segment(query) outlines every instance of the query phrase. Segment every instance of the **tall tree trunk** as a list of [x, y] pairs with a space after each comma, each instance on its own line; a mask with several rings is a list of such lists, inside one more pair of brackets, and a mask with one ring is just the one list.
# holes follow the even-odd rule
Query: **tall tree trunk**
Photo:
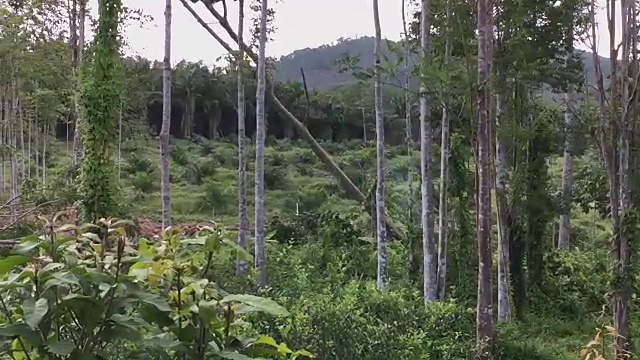
[[[562, 200], [561, 213], [559, 221], [558, 241], [557, 245], [559, 249], [569, 249], [571, 225], [570, 227], [570, 216], [572, 205], [572, 193], [573, 181], [575, 132], [574, 117], [572, 111], [575, 101], [575, 91], [573, 85], [570, 83], [564, 96], [565, 105], [564, 122], [564, 160], [562, 178]], [[569, 49], [569, 53], [573, 53], [573, 27], [571, 27], [568, 35], [570, 42]]]
[[479, 267], [478, 268], [478, 282], [476, 327], [478, 346], [478, 359], [488, 359], [492, 358], [492, 352], [494, 333], [492, 318], [492, 288], [491, 273], [492, 269], [491, 228], [491, 178], [489, 166], [490, 152], [489, 120], [490, 114], [490, 88], [489, 79], [491, 59], [489, 55], [493, 28], [491, 27], [493, 12], [488, 0], [477, 0], [478, 47], [477, 112], [478, 119], [477, 136], [477, 167], [478, 171], [476, 211], [477, 215], [477, 234]]
[[[407, 155], [409, 158], [409, 165], [407, 170], [408, 194], [407, 224], [413, 224], [414, 195], [413, 186], [413, 174], [414, 170], [412, 126], [411, 115], [411, 109], [412, 105], [410, 95], [410, 75], [411, 71], [409, 61], [411, 54], [411, 47], [405, 12], [406, 12], [406, 0], [402, 0], [402, 14], [404, 45], [404, 58], [405, 81], [404, 85], [405, 115], [405, 145], [407, 148]], [[411, 258], [418, 255], [416, 254], [412, 254]], [[413, 248], [408, 250], [413, 253]]]
[[[448, 199], [449, 161], [449, 155], [450, 151], [449, 146], [450, 127], [449, 112], [449, 99], [446, 97], [442, 107], [441, 130], [441, 140], [440, 149], [441, 153], [440, 164], [440, 191], [439, 196], [438, 251], [437, 280], [438, 298], [444, 301], [446, 294], [447, 258], [448, 212], [448, 208], [449, 204]], [[451, 30], [450, 25], [452, 0], [447, 0], [446, 7], [446, 33], [444, 63], [445, 68], [449, 65], [451, 54]]]
[[11, 221], [16, 221], [18, 218], [19, 207], [18, 192], [18, 184], [19, 180], [17, 158], [16, 133], [16, 125], [18, 105], [17, 81], [13, 79], [12, 86], [12, 90], [11, 98], [12, 98], [8, 121], [8, 141], [10, 152], [10, 167], [11, 173], [10, 194], [10, 198], [12, 201], [10, 205], [11, 217]]
[[[422, 83], [420, 87], [420, 121], [421, 143], [421, 204], [422, 212], [421, 216], [423, 251], [423, 295], [425, 303], [431, 302], [437, 300], [437, 272], [436, 245], [434, 237], [433, 210], [433, 192], [431, 159], [432, 131], [430, 113], [430, 107], [428, 101], [426, 84]], [[422, 0], [421, 15], [421, 61], [425, 62], [429, 61], [430, 43], [429, 44], [430, 28], [430, 9], [429, 0]]]
[[[237, 91], [238, 103], [237, 111], [238, 148], [238, 220], [239, 224], [238, 239], [238, 245], [245, 250], [247, 249], [247, 228], [248, 224], [247, 213], [247, 190], [246, 159], [245, 140], [246, 136], [245, 125], [245, 111], [246, 110], [244, 80], [243, 74], [244, 68], [244, 54], [243, 47], [239, 44], [238, 49], [238, 56], [236, 60], [237, 65], [238, 87]], [[239, 0], [238, 37], [240, 44], [243, 44], [244, 30], [244, 0]], [[247, 262], [238, 258], [237, 265], [237, 274], [247, 274]]]
[[75, 116], [75, 121], [73, 145], [73, 163], [76, 167], [81, 163], [83, 151], [82, 136], [82, 115], [80, 109], [80, 93], [79, 88], [81, 72], [82, 67], [85, 41], [85, 28], [87, 4], [87, 0], [79, 0], [79, 6], [77, 20], [78, 20], [77, 53], [77, 60], [74, 65], [75, 76], [74, 93], [74, 104], [73, 109]]
[[384, 118], [382, 102], [380, 64], [381, 66], [381, 28], [380, 24], [378, 0], [373, 0], [373, 11], [375, 32], [374, 55], [375, 60], [374, 75], [375, 118], [376, 124], [376, 153], [377, 157], [376, 206], [377, 270], [377, 286], [379, 290], [385, 287], [387, 280], [387, 245], [385, 219], [386, 210], [385, 205], [385, 182], [386, 164], [384, 150]]
[[511, 318], [510, 295], [509, 287], [510, 279], [509, 273], [510, 265], [510, 257], [509, 255], [510, 245], [508, 223], [509, 212], [506, 189], [507, 178], [506, 159], [502, 136], [501, 127], [504, 127], [504, 116], [506, 104], [505, 100], [506, 82], [499, 73], [498, 77], [501, 85], [496, 96], [496, 102], [495, 127], [496, 131], [495, 138], [495, 173], [496, 177], [495, 181], [498, 218], [497, 220], [498, 232], [498, 320], [503, 321]]
[[265, 103], [266, 81], [266, 60], [267, 24], [268, 4], [268, 0], [261, 0], [259, 47], [257, 77], [256, 106], [256, 149], [255, 172], [255, 266], [258, 271], [258, 286], [262, 287], [266, 286], [266, 266], [264, 225], [265, 221], [264, 196], [264, 165], [266, 128], [265, 123]]
[[172, 78], [171, 57], [171, 32], [172, 10], [172, 0], [165, 0], [165, 7], [164, 18], [165, 22], [164, 45], [163, 74], [163, 99], [162, 122], [161, 130], [159, 135], [160, 145], [161, 194], [162, 208], [162, 223], [164, 230], [171, 225], [171, 195], [170, 172], [170, 136], [171, 114], [171, 85]]

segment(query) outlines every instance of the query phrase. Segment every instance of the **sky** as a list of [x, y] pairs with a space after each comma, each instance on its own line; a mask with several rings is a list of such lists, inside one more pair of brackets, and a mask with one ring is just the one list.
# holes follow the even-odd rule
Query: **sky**
[[[372, 36], [374, 33], [372, 0], [269, 0], [270, 6], [274, 7], [276, 32], [273, 36], [274, 41], [267, 45], [267, 55], [277, 57], [291, 53], [295, 50], [308, 47], [312, 48], [325, 44], [330, 44], [340, 38], [354, 38], [362, 36]], [[202, 60], [206, 64], [213, 64], [226, 52], [196, 21], [178, 0], [173, 0], [172, 37], [171, 61], [175, 63], [183, 59], [194, 61]], [[141, 9], [153, 18], [151, 22], [144, 24], [128, 24], [126, 34], [129, 45], [125, 51], [126, 55], [139, 55], [150, 59], [161, 60], [163, 56], [164, 35], [164, 0], [124, 0], [125, 5]], [[398, 40], [403, 32], [401, 0], [379, 0], [380, 17], [383, 37], [393, 40]], [[193, 4], [188, 0], [200, 15], [221, 35], [226, 34], [202, 4]], [[235, 28], [237, 24], [237, 8], [235, 0], [226, 0], [229, 4], [229, 20]], [[602, 36], [597, 45], [602, 55], [608, 54], [608, 36]], [[247, 9], [246, 16], [245, 29], [249, 28], [254, 14]], [[605, 16], [604, 10], [599, 10], [597, 16], [597, 22], [604, 24]], [[588, 49], [587, 45], [578, 44], [579, 48]], [[245, 38], [250, 37], [247, 30]], [[222, 36], [232, 43], [228, 37]], [[91, 7], [96, 10], [96, 4]], [[248, 3], [253, 0], [244, 0]]]

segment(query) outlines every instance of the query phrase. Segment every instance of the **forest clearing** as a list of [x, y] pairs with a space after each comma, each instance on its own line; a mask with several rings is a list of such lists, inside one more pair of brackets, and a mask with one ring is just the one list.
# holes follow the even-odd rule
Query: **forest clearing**
[[[637, 240], [639, 224], [638, 86], [640, 77], [638, 4], [623, 0], [542, 2], [431, 0], [398, 2], [396, 15], [404, 26], [400, 41], [385, 40], [386, 12], [381, 14], [379, 0], [371, 1], [370, 37], [344, 38], [319, 47], [300, 49], [278, 59], [266, 56], [278, 31], [274, 0], [164, 0], [163, 36], [148, 40], [163, 43], [164, 60], [125, 55], [128, 29], [153, 21], [142, 6], [125, 6], [124, 0], [0, 1], [0, 358], [19, 360], [54, 359], [251, 359], [612, 360], [636, 358], [639, 335]], [[172, 59], [172, 30], [173, 16], [178, 8], [226, 54], [214, 64]], [[602, 49], [599, 39], [616, 39]], [[606, 10], [607, 23], [597, 23]]]

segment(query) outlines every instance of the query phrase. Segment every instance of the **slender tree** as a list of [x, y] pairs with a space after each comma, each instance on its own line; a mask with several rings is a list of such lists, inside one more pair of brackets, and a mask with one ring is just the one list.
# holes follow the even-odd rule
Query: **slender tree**
[[170, 136], [171, 114], [171, 90], [172, 86], [171, 49], [171, 33], [172, 11], [172, 0], [165, 0], [164, 23], [165, 28], [164, 37], [163, 81], [163, 95], [162, 124], [159, 136], [160, 156], [161, 186], [162, 216], [162, 225], [165, 229], [171, 225], [171, 195], [170, 172]]
[[[427, 85], [423, 82], [420, 87], [420, 122], [421, 144], [421, 205], [422, 211], [421, 216], [422, 232], [423, 254], [423, 297], [425, 303], [431, 302], [437, 300], [438, 295], [437, 282], [437, 264], [436, 245], [434, 237], [433, 208], [433, 191], [432, 174], [431, 149], [433, 138], [430, 115], [430, 106], [427, 95]], [[431, 27], [430, 0], [422, 0], [421, 13], [421, 51], [422, 61], [426, 62], [429, 61], [430, 46], [430, 31]]]
[[380, 24], [378, 0], [373, 0], [373, 10], [375, 34], [374, 56], [375, 60], [374, 71], [375, 122], [376, 124], [376, 144], [377, 166], [376, 201], [377, 256], [377, 286], [380, 290], [385, 287], [387, 280], [387, 245], [385, 219], [385, 182], [386, 164], [384, 150], [384, 116], [382, 103], [381, 82], [381, 28]]
[[260, 15], [259, 45], [257, 77], [256, 106], [256, 148], [255, 171], [255, 266], [258, 271], [258, 285], [261, 287], [266, 286], [265, 232], [264, 226], [265, 220], [264, 197], [264, 177], [265, 135], [266, 131], [265, 126], [265, 103], [266, 81], [266, 53], [267, 31], [268, 0], [261, 0]]
[[477, 175], [478, 173], [476, 204], [478, 255], [478, 272], [477, 309], [476, 327], [478, 346], [478, 359], [491, 359], [494, 334], [492, 316], [492, 288], [491, 273], [492, 269], [491, 230], [491, 195], [490, 150], [489, 122], [490, 114], [490, 75], [492, 35], [492, 21], [493, 13], [489, 0], [477, 0], [478, 63], [478, 70], [476, 107], [478, 119], [477, 134]]
[[[440, 155], [440, 185], [439, 202], [438, 245], [437, 282], [438, 298], [443, 301], [445, 298], [447, 267], [447, 251], [448, 207], [449, 156], [450, 151], [449, 146], [450, 126], [448, 97], [444, 99], [442, 107]], [[446, 5], [446, 14], [445, 45], [444, 62], [445, 68], [449, 65], [451, 56], [451, 35], [450, 22], [451, 16], [452, 0], [447, 0]]]
[[[76, 19], [77, 21], [77, 44], [75, 44], [73, 66], [74, 64], [76, 87], [81, 81], [81, 75], [84, 58], [85, 34], [86, 13], [87, 7], [87, 0], [78, 0], [78, 11]], [[73, 162], [74, 166], [78, 166], [82, 158], [83, 149], [82, 144], [82, 113], [80, 110], [80, 91], [74, 91], [74, 105], [73, 109], [75, 116], [73, 147]]]
[[[569, 246], [571, 226], [570, 224], [571, 216], [574, 158], [575, 136], [573, 108], [576, 96], [573, 84], [569, 83], [566, 91], [564, 95], [565, 106], [564, 119], [564, 160], [562, 176], [562, 200], [561, 213], [559, 221], [558, 241], [557, 245], [559, 249], [567, 249]], [[568, 49], [568, 53], [572, 54], [574, 50], [574, 35], [573, 26], [570, 26], [567, 36]]]
[[[236, 60], [238, 89], [237, 90], [237, 102], [238, 156], [238, 202], [238, 220], [239, 224], [238, 239], [238, 244], [242, 249], [247, 249], [247, 241], [246, 236], [248, 223], [247, 216], [246, 160], [245, 139], [246, 135], [245, 130], [245, 94], [243, 73], [244, 67], [244, 51], [242, 45], [238, 45], [238, 55]], [[238, 34], [239, 44], [243, 44], [244, 22], [244, 0], [239, 0]], [[237, 264], [237, 274], [245, 274], [247, 270], [247, 266], [244, 260], [238, 259]]]

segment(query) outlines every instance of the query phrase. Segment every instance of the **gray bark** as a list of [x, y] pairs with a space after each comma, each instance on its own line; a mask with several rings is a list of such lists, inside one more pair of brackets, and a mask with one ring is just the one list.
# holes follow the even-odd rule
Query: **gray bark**
[[[238, 245], [245, 250], [247, 249], [247, 228], [248, 224], [247, 215], [247, 189], [246, 185], [247, 179], [246, 173], [245, 126], [245, 94], [243, 73], [244, 53], [242, 46], [239, 45], [237, 62], [238, 102], [237, 110], [238, 120], [238, 190], [239, 194], [238, 213], [239, 228], [238, 233]], [[239, 0], [239, 8], [238, 35], [239, 43], [243, 43], [244, 23], [244, 0]], [[246, 261], [238, 259], [237, 264], [237, 274], [246, 274], [247, 270], [247, 265]]]
[[570, 216], [572, 200], [573, 175], [574, 163], [574, 157], [573, 153], [575, 138], [574, 121], [574, 117], [570, 107], [573, 106], [575, 98], [575, 92], [571, 86], [564, 95], [566, 106], [564, 117], [565, 136], [564, 143], [564, 161], [562, 177], [562, 211], [559, 222], [558, 243], [558, 249], [569, 249], [571, 227], [570, 226]]
[[496, 95], [496, 110], [495, 123], [496, 127], [495, 144], [496, 151], [495, 153], [496, 195], [498, 210], [498, 274], [498, 320], [501, 321], [511, 319], [509, 282], [510, 277], [509, 273], [510, 255], [509, 253], [510, 245], [509, 233], [507, 228], [508, 214], [508, 206], [506, 190], [507, 174], [504, 146], [501, 140], [500, 127], [504, 125], [505, 98], [504, 89], [501, 89], [499, 94]]
[[160, 149], [161, 190], [162, 212], [162, 222], [164, 230], [171, 225], [171, 206], [170, 161], [170, 135], [171, 113], [171, 84], [172, 78], [170, 57], [171, 53], [171, 42], [172, 0], [165, 0], [165, 7], [164, 18], [165, 22], [164, 45], [163, 74], [163, 96], [162, 127], [159, 135]]
[[[422, 232], [423, 254], [423, 294], [424, 302], [427, 303], [437, 300], [437, 272], [436, 245], [434, 237], [433, 208], [433, 193], [431, 153], [431, 149], [433, 138], [430, 115], [430, 105], [428, 101], [426, 84], [421, 84], [420, 89], [420, 122], [421, 144], [421, 205], [422, 211], [421, 216]], [[429, 0], [422, 0], [421, 17], [421, 41], [422, 61], [429, 61], [430, 43], [430, 9]]]
[[489, 0], [477, 0], [478, 49], [478, 76], [477, 83], [478, 87], [477, 102], [478, 129], [477, 134], [477, 199], [476, 204], [478, 256], [478, 283], [476, 329], [478, 348], [478, 359], [485, 360], [492, 359], [492, 352], [494, 333], [492, 317], [492, 284], [491, 277], [492, 267], [491, 224], [491, 176], [489, 167], [490, 151], [489, 121], [490, 115], [490, 85], [489, 80], [491, 61], [492, 18], [493, 14]]
[[[448, 104], [446, 99], [442, 107], [441, 132], [441, 141], [440, 148], [441, 152], [440, 165], [440, 188], [439, 199], [438, 248], [437, 281], [438, 298], [444, 301], [446, 294], [447, 255], [448, 215], [448, 191], [449, 169], [449, 156], [450, 152], [449, 145], [449, 123], [450, 125]], [[451, 46], [449, 22], [451, 18], [451, 0], [447, 0], [446, 9], [446, 19], [447, 29], [445, 45], [445, 52], [444, 61], [446, 67], [449, 64], [451, 56]]]
[[75, 79], [76, 84], [74, 85], [76, 89], [74, 93], [74, 111], [76, 115], [74, 132], [73, 147], [73, 165], [77, 167], [79, 166], [82, 159], [83, 150], [82, 141], [82, 115], [80, 110], [79, 99], [80, 94], [78, 88], [81, 69], [83, 62], [83, 57], [85, 41], [85, 29], [87, 0], [79, 0], [78, 21], [77, 59]]
[[377, 285], [378, 289], [383, 289], [387, 282], [387, 245], [385, 219], [385, 182], [386, 164], [384, 150], [384, 117], [382, 104], [381, 81], [380, 76], [381, 52], [381, 30], [379, 14], [378, 0], [373, 0], [373, 7], [375, 34], [374, 53], [375, 62], [374, 66], [374, 85], [375, 107], [376, 137], [377, 172], [376, 195], [376, 216], [377, 258]]
[[268, 0], [261, 0], [260, 30], [259, 39], [259, 48], [257, 70], [256, 113], [256, 149], [255, 172], [255, 266], [258, 271], [258, 286], [262, 287], [266, 286], [266, 266], [264, 225], [265, 221], [264, 196], [264, 166], [266, 126], [265, 121], [265, 103], [266, 81], [266, 60], [267, 24], [268, 4]]

